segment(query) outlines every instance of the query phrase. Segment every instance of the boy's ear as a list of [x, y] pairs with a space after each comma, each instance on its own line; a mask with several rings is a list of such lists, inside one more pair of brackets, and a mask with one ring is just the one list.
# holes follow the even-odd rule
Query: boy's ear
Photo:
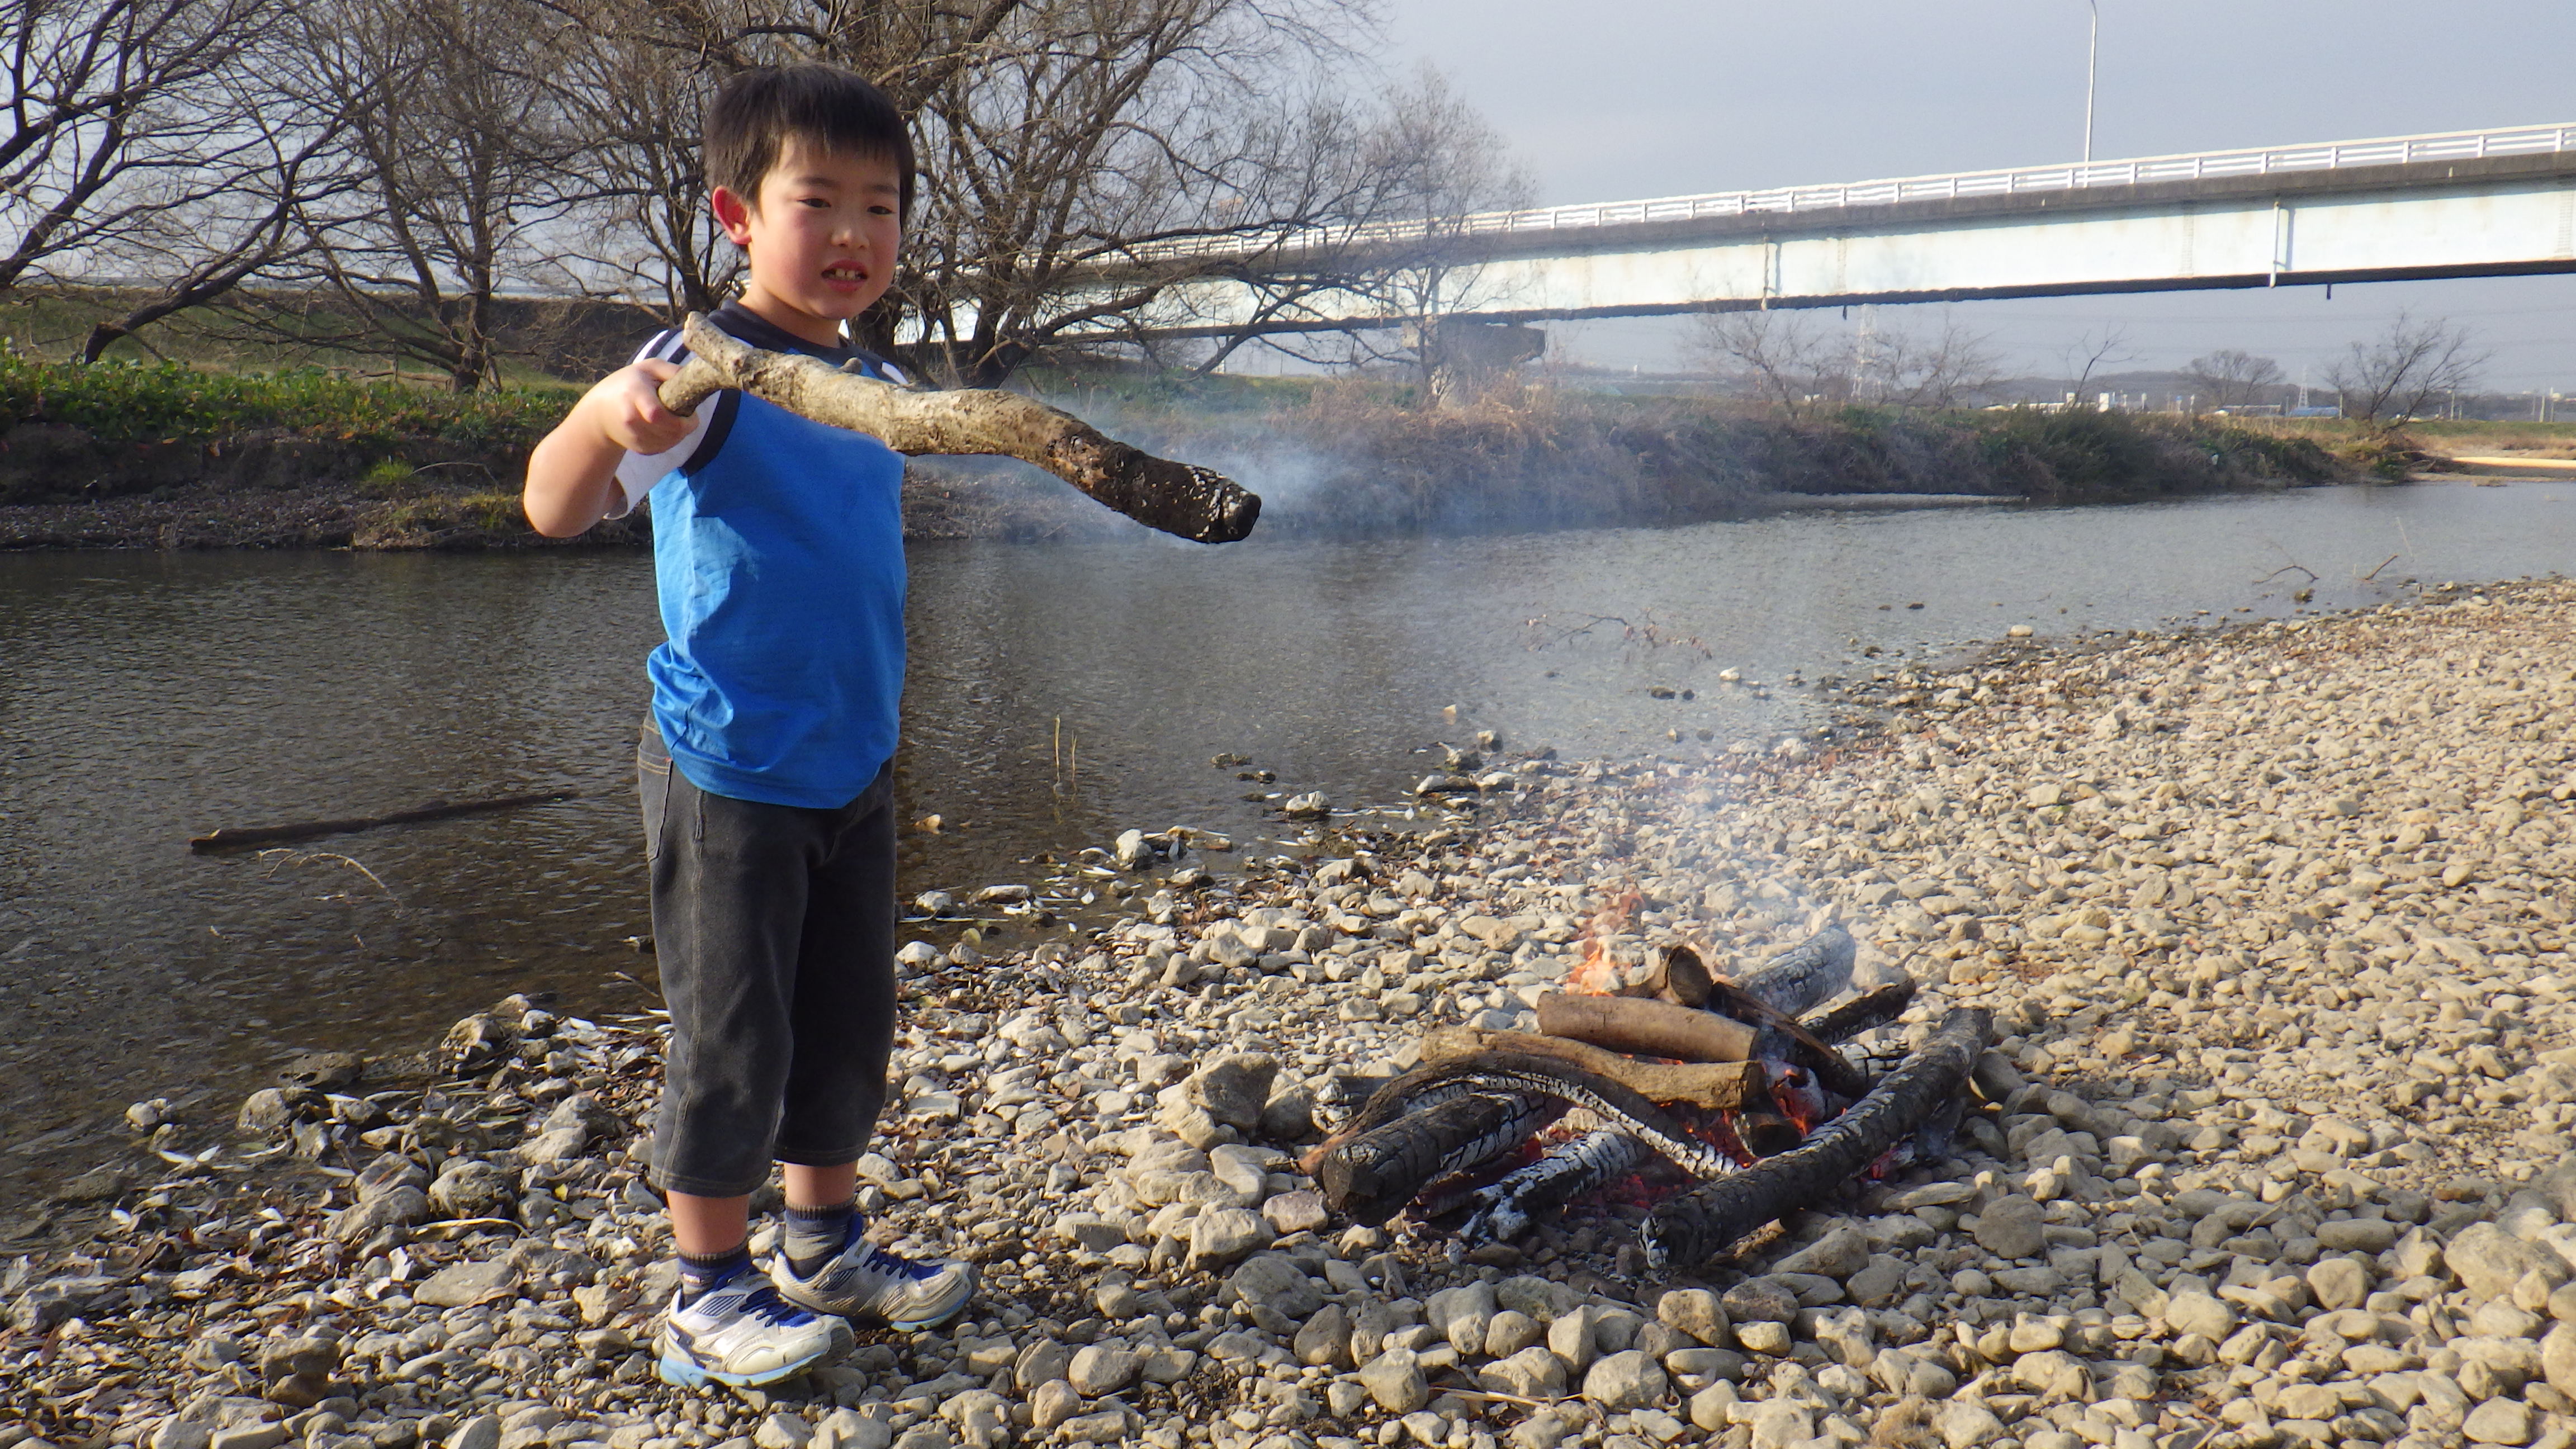
[[718, 186], [711, 191], [710, 200], [712, 212], [729, 239], [738, 246], [747, 245], [749, 238], [749, 223], [752, 212], [752, 206], [728, 188]]

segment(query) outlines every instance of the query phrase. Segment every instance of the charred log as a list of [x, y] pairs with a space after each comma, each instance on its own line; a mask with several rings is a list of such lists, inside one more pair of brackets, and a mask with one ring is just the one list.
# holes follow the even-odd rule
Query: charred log
[[1784, 1016], [1802, 1015], [1848, 987], [1856, 960], [1857, 942], [1840, 927], [1826, 927], [1736, 983], [1736, 988]]
[[1789, 1118], [1768, 1109], [1756, 1109], [1740, 1113], [1732, 1124], [1738, 1138], [1748, 1153], [1757, 1158], [1769, 1158], [1796, 1149], [1806, 1136]]
[[1425, 1035], [1422, 1047], [1424, 1061], [1436, 1064], [1500, 1052], [1556, 1058], [1627, 1087], [1652, 1102], [1687, 1105], [1707, 1110], [1735, 1110], [1763, 1100], [1766, 1085], [1764, 1069], [1756, 1062], [1690, 1063], [1678, 1064], [1643, 1062], [1570, 1039], [1465, 1027], [1436, 1027]]
[[1559, 1146], [1540, 1159], [1468, 1195], [1473, 1213], [1458, 1231], [1460, 1239], [1470, 1246], [1491, 1241], [1508, 1241], [1524, 1233], [1537, 1217], [1652, 1161], [1653, 1149], [1624, 1131], [1604, 1128]]
[[1648, 1262], [1658, 1269], [1694, 1269], [1713, 1260], [1743, 1236], [1791, 1212], [1824, 1201], [1834, 1189], [1911, 1134], [1959, 1095], [1992, 1030], [1988, 1011], [1963, 1007], [1948, 1013], [1918, 1050], [1848, 1111], [1817, 1131], [1805, 1145], [1658, 1205], [1640, 1232]]
[[[1708, 1179], [1734, 1170], [1735, 1164], [1719, 1151], [1684, 1132], [1660, 1107], [1631, 1089], [1552, 1057], [1496, 1052], [1427, 1067], [1397, 1079], [1381, 1091], [1346, 1129], [1307, 1157], [1306, 1168], [1322, 1185], [1328, 1206], [1364, 1222], [1383, 1221], [1434, 1179], [1492, 1159], [1568, 1108], [1587, 1111], [1600, 1125], [1628, 1133], [1693, 1177]], [[1489, 1147], [1488, 1134], [1504, 1132], [1507, 1116], [1454, 1103], [1499, 1099], [1531, 1113], [1531, 1124], [1508, 1142]]]
[[1810, 1070], [1824, 1087], [1849, 1100], [1864, 1096], [1871, 1086], [1868, 1076], [1827, 1043], [1812, 1034], [1796, 1020], [1740, 988], [1722, 981], [1715, 984], [1709, 1003], [1710, 1010], [1757, 1030], [1749, 1055], [1762, 1060], [1782, 1059]]
[[1530, 1135], [1567, 1110], [1561, 1101], [1509, 1092], [1467, 1091], [1444, 1098], [1421, 1110], [1404, 1113], [1325, 1150], [1314, 1169], [1328, 1205], [1359, 1223], [1374, 1226], [1399, 1213], [1425, 1186], [1443, 1176], [1470, 1171], [1520, 1146]]
[[903, 387], [837, 369], [816, 358], [768, 352], [737, 341], [692, 313], [684, 327], [691, 359], [658, 390], [665, 409], [685, 415], [718, 390], [739, 389], [816, 422], [870, 434], [902, 454], [997, 455], [1017, 458], [1052, 472], [1092, 498], [1151, 527], [1200, 542], [1227, 543], [1248, 536], [1259, 516], [1261, 499], [1213, 470], [1158, 458], [1102, 434], [1075, 417], [1024, 396], [992, 389], [929, 391]]
[[1807, 1019], [1802, 1024], [1813, 1037], [1825, 1044], [1840, 1043], [1896, 1019], [1912, 1003], [1920, 984], [1909, 978], [1877, 988], [1823, 1014]]

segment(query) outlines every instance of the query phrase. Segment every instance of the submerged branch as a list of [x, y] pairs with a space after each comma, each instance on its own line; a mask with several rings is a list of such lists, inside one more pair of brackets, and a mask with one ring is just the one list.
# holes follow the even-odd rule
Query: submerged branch
[[577, 799], [584, 793], [577, 790], [562, 790], [461, 802], [437, 802], [415, 809], [368, 817], [356, 817], [263, 827], [225, 828], [189, 840], [191, 851], [202, 853], [303, 840], [326, 835], [357, 832], [392, 825], [416, 823]]

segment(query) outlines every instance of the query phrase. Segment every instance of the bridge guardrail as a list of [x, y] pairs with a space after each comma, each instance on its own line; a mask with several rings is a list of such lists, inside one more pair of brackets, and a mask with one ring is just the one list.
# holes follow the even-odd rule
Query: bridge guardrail
[[[2070, 191], [2101, 187], [2576, 151], [2576, 123], [2212, 152], [1976, 172], [1473, 214], [1435, 225], [1450, 237], [1567, 230], [1757, 214], [1796, 214], [1901, 202]], [[1378, 223], [1314, 235], [1317, 243], [1360, 244], [1423, 239], [1435, 228], [1423, 223]], [[1139, 261], [1241, 254], [1240, 245], [1209, 237], [1138, 247]]]

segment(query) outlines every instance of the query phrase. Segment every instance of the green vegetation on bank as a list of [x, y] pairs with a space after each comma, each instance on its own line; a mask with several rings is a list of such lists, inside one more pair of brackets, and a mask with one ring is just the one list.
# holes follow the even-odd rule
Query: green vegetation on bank
[[0, 354], [0, 433], [31, 422], [78, 428], [100, 442], [137, 442], [220, 438], [270, 430], [391, 447], [427, 440], [468, 448], [522, 449], [533, 445], [579, 394], [563, 385], [491, 389], [471, 393], [389, 380], [356, 379], [319, 369], [295, 368], [263, 373], [204, 370], [177, 363], [81, 365]]

